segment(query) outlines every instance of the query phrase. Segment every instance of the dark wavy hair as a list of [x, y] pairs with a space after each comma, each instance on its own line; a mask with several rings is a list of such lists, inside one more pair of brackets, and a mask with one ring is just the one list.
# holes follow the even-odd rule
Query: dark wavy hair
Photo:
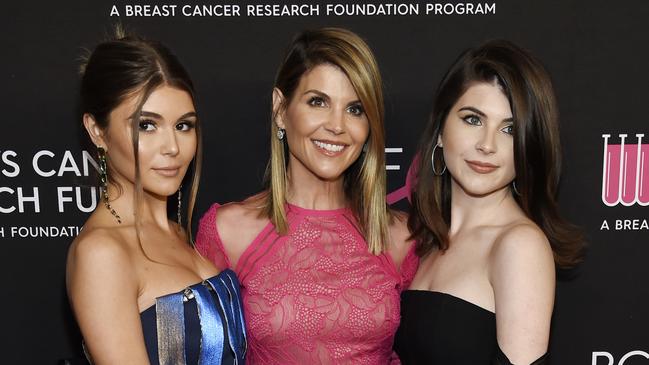
[[482, 82], [497, 83], [510, 102], [514, 123], [514, 159], [516, 175], [515, 180], [517, 191], [513, 196], [526, 215], [540, 227], [550, 241], [556, 265], [563, 268], [574, 266], [580, 260], [584, 244], [583, 235], [580, 229], [561, 218], [558, 211], [557, 194], [561, 168], [558, 109], [550, 77], [541, 63], [528, 52], [508, 41], [492, 40], [462, 53], [450, 68], [442, 80], [435, 94], [432, 113], [418, 150], [419, 159], [417, 173], [417, 182], [412, 192], [413, 207], [408, 224], [413, 238], [417, 240], [417, 254], [422, 256], [437, 248], [445, 251], [448, 247], [448, 232], [451, 222], [451, 181], [448, 173], [438, 176], [433, 174], [429, 159], [435, 146], [451, 108], [471, 85]]

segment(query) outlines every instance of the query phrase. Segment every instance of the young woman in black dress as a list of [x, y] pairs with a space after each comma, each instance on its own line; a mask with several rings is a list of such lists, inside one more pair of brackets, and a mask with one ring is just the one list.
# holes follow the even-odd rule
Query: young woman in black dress
[[478, 365], [483, 364], [542, 364], [546, 361], [555, 286], [555, 266], [570, 266], [578, 261], [582, 245], [582, 234], [558, 215], [556, 196], [560, 170], [560, 149], [557, 108], [550, 78], [540, 63], [527, 52], [507, 41], [490, 41], [461, 55], [443, 79], [436, 94], [432, 116], [419, 150], [420, 161], [409, 226], [418, 242], [420, 265], [410, 288], [402, 294], [402, 321], [395, 340], [395, 349], [404, 364]]

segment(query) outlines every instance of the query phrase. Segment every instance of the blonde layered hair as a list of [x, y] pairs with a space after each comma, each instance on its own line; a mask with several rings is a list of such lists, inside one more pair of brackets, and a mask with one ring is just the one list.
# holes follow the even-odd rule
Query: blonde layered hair
[[359, 229], [367, 241], [369, 251], [374, 254], [379, 254], [387, 249], [389, 213], [385, 199], [386, 193], [384, 112], [382, 86], [382, 82], [378, 66], [370, 48], [359, 36], [348, 30], [337, 28], [322, 28], [302, 32], [294, 38], [278, 71], [275, 81], [275, 87], [281, 91], [284, 97], [284, 102], [278, 109], [273, 111], [271, 126], [271, 154], [266, 173], [267, 192], [264, 196], [263, 214], [271, 220], [280, 234], [286, 234], [288, 230], [285, 207], [288, 183], [287, 178], [287, 163], [288, 147], [285, 141], [277, 138], [278, 127], [275, 122], [276, 116], [288, 106], [303, 75], [318, 65], [325, 64], [335, 65], [346, 74], [361, 102], [369, 123], [370, 131], [365, 150], [360, 156], [344, 173], [344, 190], [350, 206], [360, 225]]

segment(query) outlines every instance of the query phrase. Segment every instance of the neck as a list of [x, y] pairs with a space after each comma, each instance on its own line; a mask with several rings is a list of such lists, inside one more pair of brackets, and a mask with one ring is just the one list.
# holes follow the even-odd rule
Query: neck
[[312, 173], [299, 163], [293, 163], [292, 158], [289, 162], [287, 169], [288, 182], [286, 199], [290, 203], [307, 209], [326, 210], [341, 208], [347, 206], [347, 200], [345, 196], [343, 183], [345, 178], [342, 175], [335, 179], [329, 180], [322, 179]]
[[511, 219], [511, 213], [521, 211], [514, 199], [508, 185], [502, 188], [488, 194], [478, 196], [469, 194], [453, 180], [451, 190], [452, 195], [451, 204], [451, 226], [449, 232], [450, 237], [454, 235], [459, 231], [483, 226], [503, 224], [506, 220]]

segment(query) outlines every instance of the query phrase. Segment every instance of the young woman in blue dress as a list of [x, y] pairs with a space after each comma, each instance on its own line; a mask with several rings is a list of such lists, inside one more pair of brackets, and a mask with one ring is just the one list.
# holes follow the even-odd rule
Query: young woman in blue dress
[[[91, 215], [69, 250], [67, 265], [67, 288], [72, 307], [81, 330], [89, 359], [96, 364], [244, 364], [246, 341], [237, 279], [232, 271], [218, 268], [200, 256], [193, 246], [190, 233], [191, 215], [198, 187], [201, 162], [200, 120], [194, 105], [194, 90], [188, 74], [176, 57], [164, 46], [156, 42], [119, 34], [115, 39], [100, 43], [85, 62], [81, 87], [81, 103], [84, 126], [97, 149], [102, 202]], [[182, 226], [182, 207], [186, 207], [186, 227]], [[168, 217], [168, 208], [175, 212], [176, 222]]]

